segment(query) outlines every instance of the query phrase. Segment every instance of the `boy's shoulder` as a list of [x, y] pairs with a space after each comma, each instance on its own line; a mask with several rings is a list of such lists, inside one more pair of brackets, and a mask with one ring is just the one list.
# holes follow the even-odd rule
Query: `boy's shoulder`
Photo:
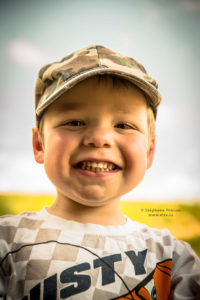
[[[82, 228], [86, 232], [89, 234], [95, 233], [95, 236], [97, 228], [99, 235], [115, 236], [118, 235], [129, 237], [134, 236], [134, 238], [142, 239], [150, 243], [152, 241], [161, 241], [165, 244], [171, 244], [171, 240], [175, 240], [168, 229], [163, 229], [153, 228], [143, 223], [138, 222], [134, 221], [127, 217], [127, 222], [125, 225], [113, 226], [104, 226], [96, 224], [83, 224], [63, 219], [50, 214], [47, 211], [45, 207], [41, 211], [27, 212], [23, 212], [17, 215], [6, 215], [0, 216], [0, 239], [4, 231], [7, 235], [8, 232], [14, 232], [18, 229], [37, 230], [42, 227], [48, 228], [50, 224], [50, 228], [58, 228], [64, 230], [70, 229], [73, 231], [78, 231]], [[46, 225], [43, 224], [46, 223]]]
[[44, 243], [48, 241], [52, 241], [56, 242], [58, 239], [62, 244], [68, 240], [74, 244], [83, 244], [86, 246], [92, 246], [100, 243], [106, 247], [106, 245], [116, 245], [120, 244], [125, 249], [133, 248], [140, 252], [148, 249], [148, 255], [155, 257], [157, 261], [163, 260], [165, 258], [173, 257], [174, 262], [179, 261], [181, 257], [193, 256], [194, 258], [195, 255], [189, 244], [186, 243], [175, 238], [168, 229], [160, 229], [152, 228], [145, 224], [133, 221], [127, 217], [127, 223], [124, 225], [112, 226], [103, 226], [95, 224], [83, 224], [72, 221], [65, 220], [48, 213], [46, 209], [44, 209], [38, 212], [25, 212], [18, 215], [8, 215], [0, 217], [0, 244], [5, 247], [9, 247], [10, 250], [20, 247], [25, 244], [31, 244]]
[[0, 216], [0, 240], [5, 240], [8, 244], [12, 243], [16, 240], [17, 236], [19, 236], [22, 234], [30, 237], [33, 233], [33, 231], [37, 230], [45, 220], [43, 218], [40, 212], [24, 212], [17, 215], [8, 215]]
[[131, 232], [134, 237], [138, 236], [138, 238], [140, 238], [144, 240], [147, 244], [158, 243], [162, 243], [162, 244], [167, 246], [170, 245], [177, 240], [171, 233], [167, 228], [162, 229], [150, 227], [149, 225], [143, 223], [137, 222], [131, 220], [132, 224], [132, 232]]
[[102, 236], [102, 239], [108, 239], [112, 240], [115, 239], [123, 241], [125, 244], [132, 243], [144, 243], [148, 249], [154, 250], [152, 249], [167, 248], [173, 248], [180, 253], [185, 246], [184, 242], [178, 240], [172, 235], [168, 229], [161, 229], [153, 228], [145, 224], [138, 222], [136, 222], [127, 217], [127, 224], [120, 226], [103, 226], [95, 224], [83, 224], [72, 221], [65, 220], [49, 214], [44, 207], [41, 211], [35, 212], [26, 212], [16, 215], [5, 215], [0, 217], [0, 240], [3, 240], [10, 244], [17, 242], [18, 243], [23, 240], [24, 243], [28, 243], [39, 238], [40, 235], [44, 238], [55, 236], [55, 232], [60, 233], [64, 231], [71, 232], [76, 235], [91, 236], [89, 238], [96, 237], [98, 231], [98, 237]]
[[28, 212], [23, 212], [19, 214], [15, 215], [6, 215], [0, 216], [0, 227], [22, 227], [26, 226], [28, 227], [32, 227], [33, 223], [37, 223], [37, 221], [41, 223], [42, 219], [41, 213], [40, 211], [36, 212], [37, 211], [31, 212], [30, 212], [26, 211]]

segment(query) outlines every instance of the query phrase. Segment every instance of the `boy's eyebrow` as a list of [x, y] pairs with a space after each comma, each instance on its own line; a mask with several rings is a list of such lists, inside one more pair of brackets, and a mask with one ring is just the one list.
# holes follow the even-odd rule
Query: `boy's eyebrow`
[[65, 102], [61, 104], [57, 107], [56, 108], [57, 111], [63, 111], [63, 109], [66, 110], [71, 111], [69, 110], [73, 110], [75, 109], [84, 107], [84, 103], [82, 102]]
[[116, 110], [117, 110], [122, 113], [125, 114], [130, 114], [130, 108], [128, 108], [123, 105], [116, 104], [115, 106]]
[[[72, 102], [66, 102], [68, 101], [61, 103], [57, 108], [56, 106], [56, 111], [60, 112], [67, 111], [72, 111], [74, 110], [83, 108], [85, 105], [85, 103], [81, 101], [77, 102], [78, 101]], [[122, 104], [118, 104], [120, 103], [116, 104], [115, 105], [115, 110], [123, 114], [130, 114], [130, 108], [127, 107]]]

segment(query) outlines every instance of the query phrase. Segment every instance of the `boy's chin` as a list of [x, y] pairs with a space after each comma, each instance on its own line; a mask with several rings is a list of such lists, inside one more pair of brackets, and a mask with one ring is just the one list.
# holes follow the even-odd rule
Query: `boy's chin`
[[98, 186], [89, 187], [84, 188], [84, 190], [81, 194], [77, 194], [76, 197], [73, 197], [77, 200], [74, 200], [84, 205], [96, 207], [108, 204], [108, 203], [116, 200], [120, 198], [122, 196], [117, 193], [113, 194], [115, 193], [110, 192], [110, 193], [105, 189], [96, 185]]
[[102, 192], [100, 192], [92, 193], [92, 191], [88, 191], [90, 192], [79, 194], [78, 193], [71, 195], [66, 195], [65, 198], [83, 206], [88, 207], [99, 207], [107, 205], [118, 200], [120, 200], [121, 195], [109, 195]]
[[99, 197], [90, 195], [87, 197], [74, 197], [73, 201], [82, 205], [86, 207], [99, 207], [104, 206], [108, 204], [117, 198], [113, 197], [115, 198], [103, 197]]

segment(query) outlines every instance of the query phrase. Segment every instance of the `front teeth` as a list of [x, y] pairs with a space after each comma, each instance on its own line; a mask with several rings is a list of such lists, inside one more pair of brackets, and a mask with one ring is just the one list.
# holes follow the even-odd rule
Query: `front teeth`
[[79, 164], [79, 165], [81, 169], [86, 170], [92, 171], [95, 172], [100, 172], [111, 171], [115, 169], [115, 165], [111, 163], [103, 162], [91, 162], [87, 161], [86, 163], [86, 161]]

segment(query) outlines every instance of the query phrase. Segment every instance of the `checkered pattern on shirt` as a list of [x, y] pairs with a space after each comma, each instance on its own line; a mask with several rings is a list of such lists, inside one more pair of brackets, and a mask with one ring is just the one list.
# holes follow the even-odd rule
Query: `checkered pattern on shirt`
[[[84, 247], [92, 251], [103, 258], [109, 255], [120, 254], [122, 260], [115, 262], [115, 269], [124, 280], [131, 290], [153, 270], [157, 262], [167, 259], [172, 257], [173, 245], [173, 240], [168, 231], [152, 230], [145, 226], [139, 231], [133, 228], [132, 232], [126, 235], [110, 236], [95, 234], [80, 232], [74, 232], [65, 227], [52, 225], [48, 219], [44, 219], [39, 213], [24, 213], [14, 217], [9, 216], [2, 218], [0, 229], [0, 243], [2, 243], [0, 254], [0, 260], [4, 259], [8, 252], [21, 249], [15, 253], [9, 254], [2, 264], [2, 268], [5, 278], [11, 277], [8, 294], [13, 299], [20, 299], [26, 295], [29, 297], [30, 290], [40, 283], [41, 295], [43, 294], [44, 284], [44, 280], [56, 274], [57, 274], [57, 299], [60, 299], [60, 292], [65, 286], [60, 279], [60, 274], [66, 269], [75, 265], [83, 263], [89, 263], [90, 269], [80, 274], [87, 274], [91, 276], [91, 287], [86, 291], [81, 294], [81, 299], [104, 300], [113, 298], [128, 292], [122, 281], [115, 274], [115, 282], [111, 284], [102, 285], [102, 272], [101, 268], [94, 268], [94, 261], [97, 257], [84, 249], [65, 244], [63, 243], [70, 243]], [[145, 262], [145, 268], [148, 273], [135, 276], [133, 264], [125, 253], [125, 251], [133, 250], [137, 253], [148, 248], [148, 253]], [[74, 295], [69, 299], [79, 299], [79, 295]]]

